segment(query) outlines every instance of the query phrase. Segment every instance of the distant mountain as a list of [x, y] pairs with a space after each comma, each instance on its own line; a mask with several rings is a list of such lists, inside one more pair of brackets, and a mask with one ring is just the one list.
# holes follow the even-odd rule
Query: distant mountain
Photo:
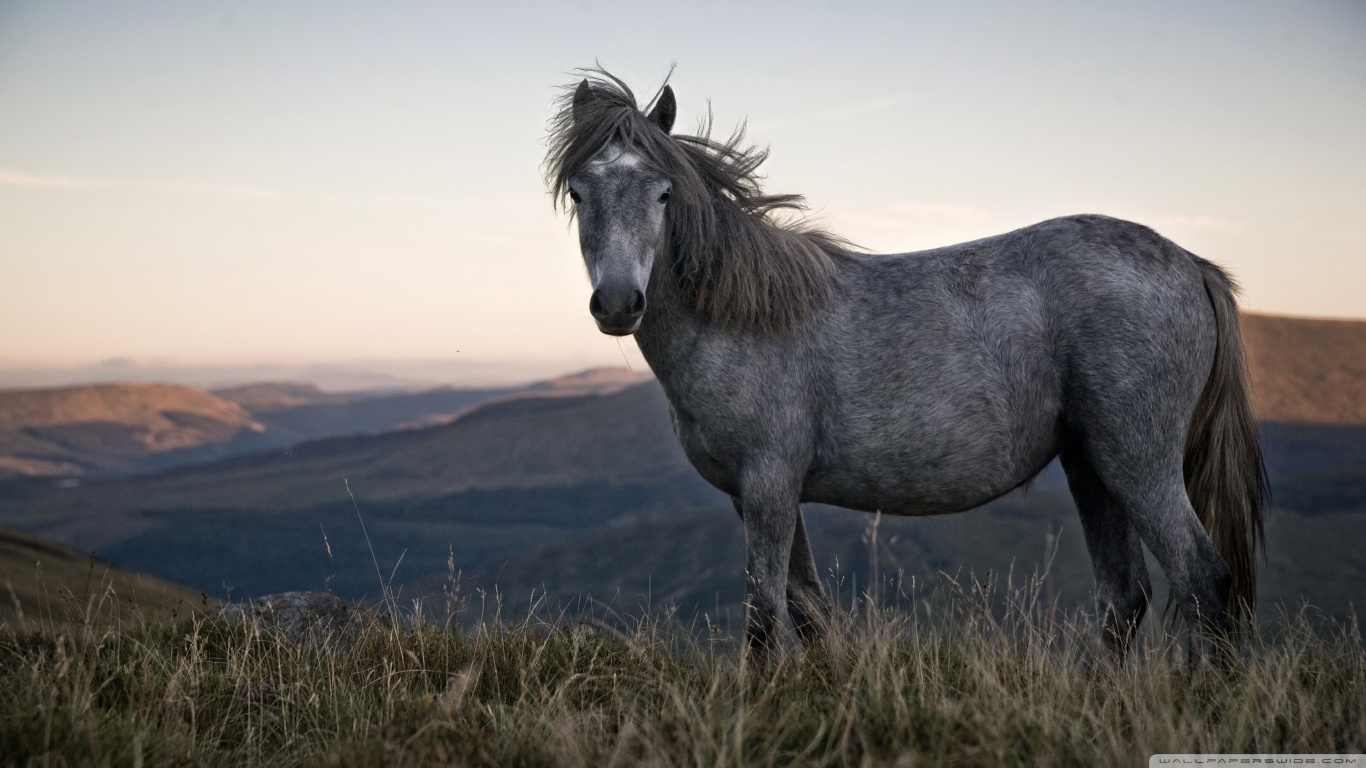
[[254, 412], [263, 412], [324, 403], [338, 403], [347, 402], [355, 398], [355, 394], [335, 393], [325, 393], [314, 384], [303, 382], [260, 382], [214, 389], [210, 392], [218, 397], [234, 402]]
[[[586, 484], [649, 483], [693, 473], [673, 438], [662, 394], [657, 384], [649, 383], [608, 395], [510, 398], [485, 405], [448, 424], [426, 428], [313, 440], [284, 451], [257, 453], [135, 478], [92, 478], [76, 486], [55, 487], [50, 480], [6, 484], [11, 493], [0, 497], [0, 509], [30, 508], [42, 519], [55, 515], [83, 519], [85, 500], [107, 510], [135, 507], [143, 511], [240, 508], [286, 511], [305, 509], [322, 504], [348, 503], [352, 495], [364, 502], [427, 500], [465, 492], [512, 488], [527, 489]], [[80, 546], [98, 546], [108, 540], [97, 538]]]
[[194, 590], [149, 576], [114, 567], [57, 542], [0, 526], [0, 583], [7, 593], [0, 602], [0, 625], [17, 629], [36, 626], [55, 627], [92, 623], [99, 625], [120, 618], [168, 619], [174, 614], [185, 616], [205, 609], [218, 602]]
[[517, 387], [483, 388], [458, 388], [446, 387], [404, 392], [326, 394], [308, 385], [256, 385], [216, 391], [219, 395], [245, 404], [264, 425], [273, 445], [289, 445], [315, 438], [372, 433], [437, 425], [451, 421], [475, 407], [492, 401], [529, 396], [551, 396], [610, 393], [651, 378], [620, 369], [591, 370]]
[[354, 393], [316, 396], [307, 399], [297, 396], [280, 398], [268, 404], [258, 401], [251, 412], [267, 428], [256, 445], [243, 444], [239, 453], [268, 448], [283, 448], [309, 440], [337, 436], [378, 433], [441, 423], [481, 403], [522, 393], [526, 387], [468, 389], [444, 387], [411, 392]]
[[0, 392], [0, 478], [18, 476], [79, 476], [144, 473], [262, 451], [280, 450], [311, 439], [416, 428], [449, 422], [478, 404], [526, 395], [539, 397], [612, 392], [649, 378], [621, 369], [598, 369], [523, 386], [474, 389], [443, 387], [417, 391], [329, 393], [303, 382], [267, 382], [206, 391], [174, 385], [126, 384]]
[[551, 391], [569, 394], [606, 393], [618, 391], [627, 387], [650, 380], [654, 376], [648, 371], [639, 372], [623, 368], [596, 368], [532, 384], [526, 389], [540, 392]]
[[1243, 314], [1242, 328], [1258, 417], [1266, 421], [1350, 425], [1366, 425], [1366, 322], [1354, 320], [1331, 320]]
[[76, 475], [127, 470], [151, 457], [227, 443], [241, 435], [265, 431], [243, 406], [194, 388], [160, 384], [110, 384], [47, 390], [0, 391], [0, 475]]

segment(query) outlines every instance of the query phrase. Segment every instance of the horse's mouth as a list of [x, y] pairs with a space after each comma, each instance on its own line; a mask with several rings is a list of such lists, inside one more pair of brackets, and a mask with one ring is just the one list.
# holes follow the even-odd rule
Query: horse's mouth
[[637, 331], [641, 324], [641, 318], [626, 319], [620, 322], [604, 321], [605, 320], [595, 318], [600, 331], [605, 334], [619, 337], [631, 335]]

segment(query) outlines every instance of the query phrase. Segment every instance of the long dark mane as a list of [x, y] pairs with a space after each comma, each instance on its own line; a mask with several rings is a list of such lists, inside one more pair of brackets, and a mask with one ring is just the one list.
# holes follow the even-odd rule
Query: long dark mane
[[[745, 145], [743, 124], [725, 141], [712, 140], [709, 116], [696, 135], [672, 135], [648, 118], [625, 83], [604, 70], [582, 70], [593, 98], [574, 101], [575, 82], [557, 100], [557, 112], [550, 122], [545, 165], [546, 182], [557, 205], [567, 205], [570, 176], [609, 143], [617, 142], [669, 177], [673, 186], [666, 228], [668, 254], [685, 301], [708, 322], [724, 328], [766, 334], [787, 334], [830, 299], [836, 274], [834, 260], [845, 256], [852, 247], [844, 240], [806, 224], [799, 218], [806, 205], [800, 195], [765, 195], [757, 172], [768, 150]], [[785, 220], [776, 215], [784, 212], [793, 216]]]

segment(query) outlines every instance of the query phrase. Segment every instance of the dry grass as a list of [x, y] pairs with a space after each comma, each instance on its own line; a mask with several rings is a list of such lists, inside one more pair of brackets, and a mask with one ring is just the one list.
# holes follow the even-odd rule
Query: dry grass
[[1140, 765], [1159, 752], [1366, 752], [1366, 654], [1356, 629], [1316, 630], [1301, 616], [1269, 626], [1242, 663], [1228, 670], [1184, 669], [1175, 639], [1152, 629], [1137, 657], [1121, 665], [1096, 654], [1092, 621], [1060, 618], [1039, 606], [1037, 587], [987, 599], [979, 588], [909, 596], [910, 609], [894, 612], [856, 605], [839, 618], [825, 649], [785, 654], [767, 669], [746, 667], [729, 635], [687, 632], [665, 618], [644, 618], [623, 629], [592, 621], [560, 625], [531, 616], [513, 625], [491, 623], [462, 631], [432, 625], [401, 632], [378, 623], [356, 640], [299, 645], [262, 629], [197, 618], [161, 624], [126, 616], [118, 628], [98, 620], [33, 632], [0, 631], [0, 764], [13, 765], [824, 765]]
[[158, 621], [166, 621], [212, 610], [218, 603], [202, 593], [140, 573], [126, 571], [95, 560], [90, 556], [66, 545], [24, 532], [0, 526], [0, 627], [45, 630], [67, 629], [96, 621], [107, 627], [121, 625], [125, 616]]

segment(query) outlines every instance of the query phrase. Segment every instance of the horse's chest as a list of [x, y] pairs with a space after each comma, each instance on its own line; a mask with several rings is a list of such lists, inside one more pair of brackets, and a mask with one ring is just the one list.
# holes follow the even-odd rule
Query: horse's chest
[[734, 438], [714, 424], [709, 424], [710, 429], [704, 428], [704, 424], [688, 409], [671, 404], [674, 429], [686, 457], [704, 479], [721, 490], [734, 495], [739, 493], [735, 469], [738, 463], [728, 446]]

